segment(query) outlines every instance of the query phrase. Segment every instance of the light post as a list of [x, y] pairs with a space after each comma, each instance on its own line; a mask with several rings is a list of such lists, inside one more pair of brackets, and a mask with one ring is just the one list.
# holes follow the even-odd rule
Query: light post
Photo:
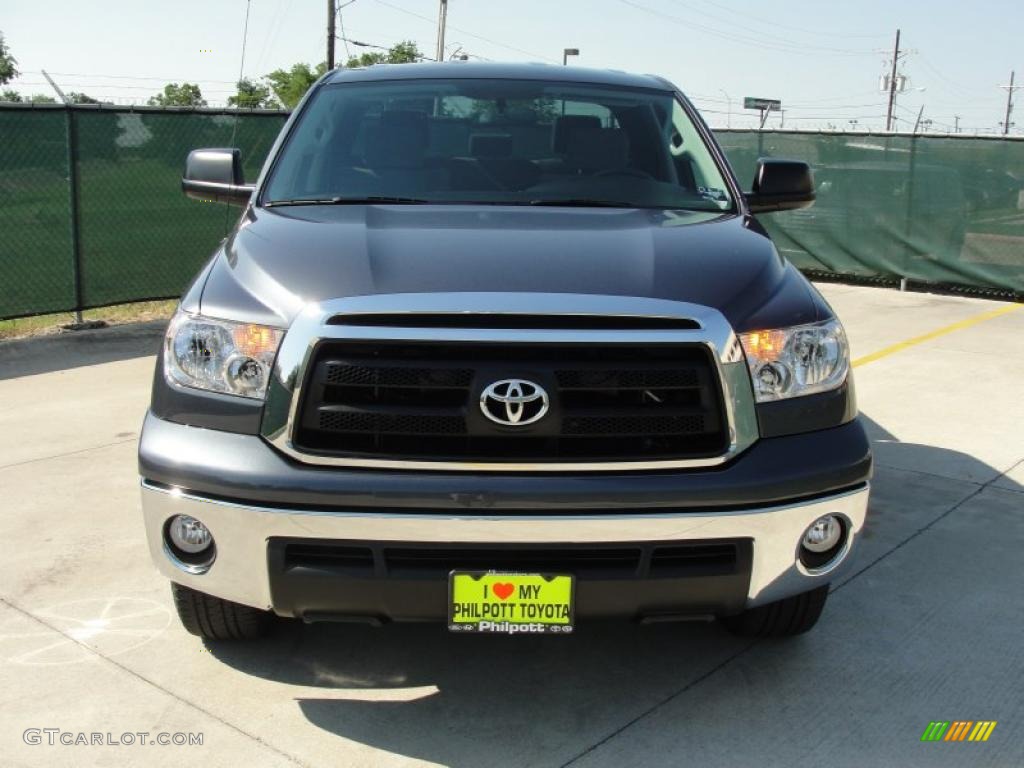
[[567, 65], [567, 60], [569, 56], [579, 56], [581, 51], [577, 48], [565, 48], [563, 51], [563, 66]]

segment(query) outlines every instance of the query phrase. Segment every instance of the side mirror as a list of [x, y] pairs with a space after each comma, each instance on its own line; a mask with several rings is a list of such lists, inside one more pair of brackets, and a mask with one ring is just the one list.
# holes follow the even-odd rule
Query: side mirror
[[760, 158], [758, 163], [751, 191], [745, 195], [748, 206], [752, 213], [763, 213], [806, 208], [814, 204], [815, 194], [812, 172], [808, 164], [804, 162], [771, 158]]
[[181, 188], [188, 197], [209, 202], [221, 202], [239, 205], [245, 205], [249, 200], [256, 185], [245, 185], [239, 150], [234, 148], [210, 148], [193, 150], [188, 154]]

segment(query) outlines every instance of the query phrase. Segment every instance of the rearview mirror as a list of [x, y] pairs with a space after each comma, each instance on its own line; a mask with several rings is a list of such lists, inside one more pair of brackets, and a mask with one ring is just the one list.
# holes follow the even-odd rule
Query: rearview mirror
[[221, 202], [239, 205], [244, 205], [248, 202], [255, 187], [244, 183], [244, 178], [239, 150], [234, 148], [208, 148], [194, 150], [189, 153], [182, 182], [182, 189], [188, 197], [209, 202]]
[[787, 160], [772, 158], [760, 158], [758, 162], [751, 192], [746, 193], [745, 197], [751, 213], [762, 213], [805, 208], [812, 206], [815, 199], [815, 193], [812, 173], [808, 164], [800, 161]]

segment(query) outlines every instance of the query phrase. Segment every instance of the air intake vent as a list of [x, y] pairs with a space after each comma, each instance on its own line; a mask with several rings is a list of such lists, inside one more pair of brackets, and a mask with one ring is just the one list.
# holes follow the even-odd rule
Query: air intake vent
[[413, 328], [437, 328], [586, 330], [698, 330], [702, 327], [697, 321], [686, 318], [640, 316], [503, 314], [443, 313], [429, 314], [417, 313], [363, 314], [335, 315], [327, 321], [329, 325], [338, 325]]

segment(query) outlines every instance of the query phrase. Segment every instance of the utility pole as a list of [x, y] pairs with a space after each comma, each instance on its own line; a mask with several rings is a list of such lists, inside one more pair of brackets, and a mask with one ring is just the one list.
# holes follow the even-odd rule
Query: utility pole
[[961, 116], [957, 115], [954, 115], [955, 124], [954, 127], [954, 133], [959, 134], [960, 132], [959, 123]]
[[327, 70], [333, 70], [335, 66], [336, 12], [335, 0], [327, 0], [328, 4], [327, 43]]
[[42, 69], [42, 74], [49, 84], [57, 94], [61, 102], [66, 105], [69, 103], [65, 95], [48, 74]]
[[731, 98], [727, 92], [723, 89], [718, 89], [725, 95], [727, 102], [727, 128], [731, 128], [731, 118], [732, 102]]
[[886, 131], [892, 131], [892, 123], [897, 84], [897, 69], [900, 53], [900, 30], [897, 28], [890, 80], [889, 85], [889, 94], [886, 127]]
[[441, 62], [445, 59], [444, 53], [447, 7], [447, 0], [440, 0], [438, 24], [437, 46], [436, 55], [436, 61]]
[[1024, 85], [1014, 85], [1015, 79], [1015, 72], [1011, 71], [1010, 81], [1009, 85], [1000, 87], [1007, 90], [1007, 103], [1004, 123], [1003, 124], [1003, 134], [1008, 136], [1011, 126], [1011, 119], [1013, 107], [1013, 94], [1015, 90], [1024, 88]]
[[921, 124], [923, 114], [924, 106], [923, 104], [920, 108], [913, 130], [913, 134], [916, 135]]

